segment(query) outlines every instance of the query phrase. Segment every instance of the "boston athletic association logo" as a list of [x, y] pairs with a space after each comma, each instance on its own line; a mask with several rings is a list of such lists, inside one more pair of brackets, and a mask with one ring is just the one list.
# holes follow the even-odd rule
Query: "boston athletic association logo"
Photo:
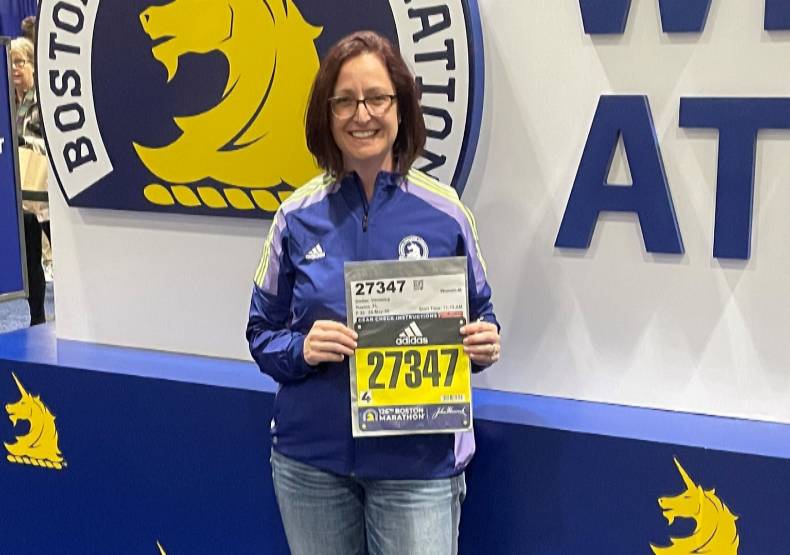
[[180, 56], [218, 51], [226, 58], [228, 66], [227, 80], [219, 103], [203, 113], [173, 120], [183, 133], [174, 141], [160, 148], [134, 145], [137, 155], [152, 174], [167, 182], [181, 184], [197, 183], [206, 177], [235, 186], [223, 188], [169, 189], [162, 185], [148, 185], [144, 190], [145, 197], [154, 204], [172, 205], [180, 191], [183, 203], [203, 203], [216, 208], [225, 208], [224, 196], [242, 207], [250, 200], [238, 187], [246, 188], [257, 205], [263, 208], [276, 209], [276, 198], [267, 190], [282, 183], [305, 183], [319, 172], [306, 145], [302, 123], [311, 83], [320, 62], [313, 42], [322, 29], [307, 24], [292, 1], [264, 3], [259, 0], [233, 0], [209, 3], [198, 0], [175, 0], [167, 5], [149, 7], [139, 16], [143, 29], [155, 43], [151, 53], [166, 69], [168, 83], [176, 76]]
[[673, 497], [660, 497], [658, 502], [670, 526], [676, 518], [694, 519], [696, 526], [690, 536], [681, 538], [670, 538], [672, 544], [667, 547], [660, 547], [650, 544], [654, 555], [687, 555], [707, 553], [713, 555], [738, 555], [739, 537], [736, 525], [737, 516], [733, 515], [729, 509], [715, 494], [715, 489], [705, 490], [693, 481], [676, 458], [675, 463], [686, 487], [685, 491]]
[[427, 259], [429, 254], [428, 246], [426, 242], [422, 237], [415, 235], [409, 235], [401, 240], [398, 248], [399, 260], [414, 260]]
[[34, 396], [27, 392], [15, 374], [11, 374], [21, 395], [19, 401], [5, 405], [5, 409], [12, 424], [16, 426], [19, 421], [28, 421], [30, 430], [25, 434], [17, 437], [13, 443], [4, 443], [7, 453], [7, 461], [14, 463], [27, 464], [40, 467], [60, 470], [66, 466], [58, 445], [58, 434], [55, 424], [55, 417], [41, 400], [39, 396]]
[[269, 217], [292, 192], [320, 172], [304, 142], [304, 114], [319, 60], [335, 41], [354, 30], [373, 29], [393, 39], [418, 78], [428, 135], [426, 150], [417, 167], [461, 191], [467, 178], [478, 137], [482, 108], [482, 42], [476, 0], [366, 0], [363, 7], [355, 0], [97, 0], [41, 0], [37, 53], [39, 94], [52, 167], [69, 205], [76, 206], [234, 216]]

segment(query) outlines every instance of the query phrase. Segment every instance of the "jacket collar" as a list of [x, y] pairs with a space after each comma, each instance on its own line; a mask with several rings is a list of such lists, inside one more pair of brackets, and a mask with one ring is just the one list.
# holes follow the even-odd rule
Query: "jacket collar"
[[[400, 185], [404, 178], [404, 176], [398, 172], [381, 171], [377, 174], [375, 186], [376, 188], [383, 187], [387, 188], [396, 187]], [[354, 171], [347, 173], [341, 178], [341, 185], [345, 186], [350, 185], [359, 186], [361, 182], [359, 175]]]

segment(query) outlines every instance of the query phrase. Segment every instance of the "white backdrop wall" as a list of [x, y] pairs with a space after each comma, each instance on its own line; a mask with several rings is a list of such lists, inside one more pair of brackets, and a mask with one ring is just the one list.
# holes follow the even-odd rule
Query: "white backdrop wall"
[[[577, 0], [479, 0], [486, 48], [486, 96], [480, 146], [463, 199], [475, 212], [503, 331], [503, 361], [476, 380], [480, 387], [623, 404], [790, 422], [790, 305], [787, 207], [790, 203], [790, 132], [761, 132], [757, 150], [752, 248], [749, 261], [718, 260], [712, 256], [718, 133], [678, 128], [680, 96], [790, 96], [790, 32], [763, 32], [763, 4], [752, 0], [714, 0], [704, 33], [689, 35], [662, 34], [656, 0], [634, 0], [625, 35], [594, 38], [584, 34]], [[51, 204], [56, 265], [56, 334], [62, 338], [234, 358], [249, 358], [243, 336], [252, 278], [268, 222], [72, 209], [53, 191]], [[648, 94], [686, 254], [653, 256], [645, 251], [637, 218], [630, 215], [605, 215], [599, 220], [589, 251], [559, 251], [553, 245], [600, 94]], [[612, 179], [627, 179], [627, 163], [616, 157]]]

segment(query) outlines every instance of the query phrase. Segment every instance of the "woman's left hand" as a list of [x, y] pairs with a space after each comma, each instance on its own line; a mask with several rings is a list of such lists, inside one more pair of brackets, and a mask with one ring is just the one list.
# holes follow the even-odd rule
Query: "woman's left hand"
[[501, 344], [497, 326], [489, 322], [480, 320], [468, 324], [460, 328], [460, 332], [464, 337], [463, 341], [464, 349], [473, 363], [482, 366], [489, 366], [499, 360], [501, 352]]

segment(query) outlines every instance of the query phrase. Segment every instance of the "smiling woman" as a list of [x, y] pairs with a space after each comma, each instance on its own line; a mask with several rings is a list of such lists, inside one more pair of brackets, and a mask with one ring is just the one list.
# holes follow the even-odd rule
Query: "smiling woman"
[[375, 178], [379, 171], [393, 171], [393, 147], [398, 131], [398, 111], [392, 108], [397, 96], [391, 92], [395, 88], [381, 59], [374, 53], [363, 53], [345, 62], [341, 67], [335, 86], [335, 95], [329, 101], [333, 113], [332, 124], [332, 136], [341, 153], [346, 171], [356, 171], [360, 176], [368, 198], [372, 197]]
[[398, 171], [405, 175], [425, 146], [425, 128], [414, 78], [400, 56], [386, 39], [373, 33], [360, 33], [338, 43], [325, 57], [317, 75], [307, 113], [307, 144], [320, 165], [337, 177], [353, 171], [359, 174], [368, 197], [372, 196], [373, 184], [378, 171]]
[[458, 329], [474, 372], [492, 365], [500, 356], [498, 327], [473, 218], [453, 189], [412, 168], [425, 145], [425, 127], [414, 77], [391, 43], [373, 32], [359, 32], [338, 41], [324, 57], [314, 83], [306, 117], [306, 144], [326, 173], [306, 184], [281, 205], [271, 226], [255, 278], [247, 334], [251, 353], [261, 369], [280, 383], [271, 424], [273, 481], [289, 545], [293, 553], [456, 554], [461, 504], [465, 495], [464, 470], [475, 450], [472, 432], [422, 434], [356, 438], [352, 435], [349, 360], [357, 347], [357, 333], [347, 326], [344, 280], [344, 262], [466, 256], [469, 287], [467, 304], [471, 323]]

